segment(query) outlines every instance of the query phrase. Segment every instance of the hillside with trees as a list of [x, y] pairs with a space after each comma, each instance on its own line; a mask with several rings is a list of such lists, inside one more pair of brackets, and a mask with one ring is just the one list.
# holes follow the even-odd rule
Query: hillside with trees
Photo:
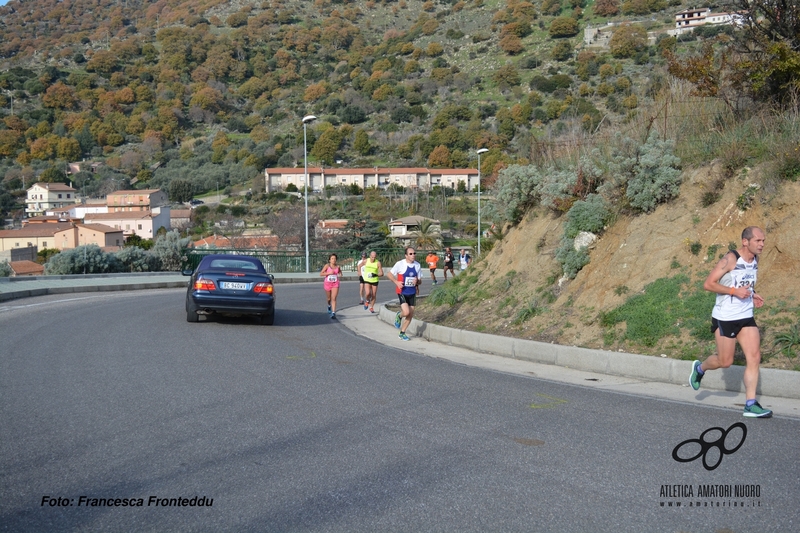
[[[491, 1], [303, 2], [127, 1], [123, 3], [43, 0], [24, 3], [13, 0], [0, 9], [0, 173], [3, 177], [0, 206], [6, 216], [32, 181], [66, 181], [65, 162], [89, 159], [105, 162], [99, 175], [81, 173], [68, 178], [92, 197], [109, 191], [111, 177], [131, 186], [169, 189], [174, 179], [189, 180], [195, 194], [249, 184], [267, 166], [301, 166], [303, 155], [301, 117], [311, 112], [321, 118], [309, 129], [309, 161], [321, 165], [467, 167], [475, 164], [473, 154], [478, 146], [490, 149], [481, 162], [488, 186], [505, 166], [547, 163], [606, 142], [611, 135], [656, 102], [669, 80], [666, 53], [703, 52], [695, 35], [682, 37], [680, 45], [666, 34], [683, 3], [672, 1]], [[581, 31], [610, 22], [635, 21], [615, 27], [609, 48], [584, 46]], [[703, 37], [726, 36], [732, 28], [716, 27], [700, 33]], [[720, 96], [725, 88], [703, 87], [709, 95]], [[757, 85], [755, 92], [778, 89]], [[756, 2], [736, 0], [731, 7]], [[656, 36], [650, 45], [647, 30]]]

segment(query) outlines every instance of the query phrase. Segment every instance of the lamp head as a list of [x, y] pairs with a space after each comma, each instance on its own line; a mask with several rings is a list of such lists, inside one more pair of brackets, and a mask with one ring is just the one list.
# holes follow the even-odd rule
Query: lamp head
[[308, 115], [303, 117], [302, 121], [304, 124], [310, 122], [314, 120], [316, 120], [317, 117], [313, 115]]
[[476, 153], [480, 155], [481, 154], [488, 152], [489, 150], [485, 148], [481, 148], [476, 151]]

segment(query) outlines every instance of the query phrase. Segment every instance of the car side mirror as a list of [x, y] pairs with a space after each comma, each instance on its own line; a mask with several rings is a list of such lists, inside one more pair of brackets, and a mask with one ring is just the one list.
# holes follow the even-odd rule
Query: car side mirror
[[185, 269], [181, 271], [182, 275], [187, 276], [191, 276], [193, 273], [193, 269], [189, 268], [190, 269]]
[[270, 280], [274, 282], [274, 275], [270, 273], [268, 273], [268, 277], [269, 275]]

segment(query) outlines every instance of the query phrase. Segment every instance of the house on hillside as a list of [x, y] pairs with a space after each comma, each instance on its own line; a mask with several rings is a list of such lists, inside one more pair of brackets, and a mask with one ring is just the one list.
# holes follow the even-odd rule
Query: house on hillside
[[82, 161], [80, 162], [72, 162], [67, 164], [67, 168], [66, 173], [68, 175], [76, 174], [79, 172], [84, 171], [94, 173], [96, 173], [101, 166], [103, 166], [103, 162], [87, 161]]
[[338, 236], [346, 233], [346, 228], [349, 222], [347, 219], [330, 219], [326, 220], [322, 220], [318, 221], [314, 229], [314, 234], [316, 239], [319, 239]]
[[48, 210], [54, 208], [58, 208], [75, 203], [75, 189], [63, 183], [55, 183], [37, 182], [27, 190], [26, 205], [25, 212], [27, 217], [33, 217], [42, 215]]
[[106, 200], [109, 213], [139, 211], [149, 211], [157, 207], [169, 205], [167, 194], [159, 189], [143, 189], [141, 190], [124, 190], [116, 191], [107, 195]]
[[110, 249], [118, 249], [123, 247], [126, 239], [122, 230], [103, 224], [93, 223], [87, 224], [77, 224], [76, 226], [78, 233], [78, 245], [96, 245], [107, 250]]
[[[309, 167], [308, 172], [309, 189], [315, 192], [321, 191], [328, 187], [356, 185], [362, 189], [371, 188], [386, 189], [392, 184], [413, 190], [431, 190], [434, 186], [448, 187], [456, 190], [459, 182], [464, 182], [466, 190], [472, 190], [478, 185], [478, 169], [447, 169], [409, 168], [339, 168], [325, 169], [318, 167]], [[265, 173], [266, 192], [285, 189], [290, 184], [296, 186], [302, 192], [305, 185], [305, 168], [266, 168]]]
[[712, 12], [710, 8], [701, 8], [699, 9], [689, 9], [678, 12], [675, 16], [675, 30], [667, 33], [674, 35], [693, 30], [698, 27], [709, 24], [720, 25], [733, 25], [740, 26], [744, 23], [746, 12]]
[[65, 239], [62, 233], [76, 230], [72, 223], [53, 222], [55, 223], [30, 224], [20, 229], [6, 230], [0, 230], [0, 251], [10, 250], [16, 248], [35, 247], [37, 251], [49, 248], [63, 249], [67, 248], [74, 247], [74, 240], [66, 239], [67, 246], [64, 246]]
[[60, 208], [54, 208], [50, 209], [45, 212], [45, 216], [54, 216], [68, 220], [75, 220], [82, 221], [87, 213], [108, 213], [108, 206], [105, 204], [94, 204], [82, 203], [80, 204], [73, 204], [64, 206]]
[[123, 231], [126, 238], [134, 234], [144, 239], [153, 239], [160, 228], [165, 228], [168, 232], [171, 228], [170, 223], [170, 207], [156, 207], [152, 210], [141, 210], [131, 211], [87, 214], [84, 219], [84, 224], [103, 224]]
[[420, 226], [425, 221], [429, 221], [431, 224], [429, 235], [438, 241], [441, 241], [441, 225], [439, 220], [431, 219], [421, 216], [415, 215], [393, 220], [389, 222], [390, 236], [405, 246], [413, 245], [420, 234]]

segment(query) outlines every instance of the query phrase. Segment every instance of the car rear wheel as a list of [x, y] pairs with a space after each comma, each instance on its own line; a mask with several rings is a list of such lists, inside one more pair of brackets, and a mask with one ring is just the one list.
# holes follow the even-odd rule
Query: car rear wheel
[[198, 322], [199, 320], [199, 316], [196, 311], [192, 310], [187, 310], [187, 322], [194, 323]]
[[262, 325], [273, 325], [274, 321], [274, 310], [260, 317], [260, 321]]

